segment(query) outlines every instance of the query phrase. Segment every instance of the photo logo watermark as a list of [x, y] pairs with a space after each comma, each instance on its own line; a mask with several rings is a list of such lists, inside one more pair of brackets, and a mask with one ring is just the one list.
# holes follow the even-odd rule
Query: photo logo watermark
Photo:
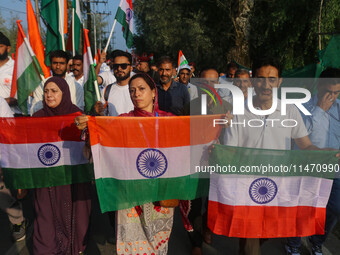
[[[285, 88], [281, 88], [281, 115], [286, 115], [287, 111], [287, 105], [291, 104], [296, 106], [304, 115], [311, 115], [311, 113], [302, 105], [311, 99], [311, 95], [310, 91], [304, 88], [290, 87]], [[233, 115], [244, 115], [245, 101], [243, 93], [241, 89], [233, 85], [229, 84], [215, 84], [215, 88], [229, 89], [232, 95]], [[272, 88], [272, 105], [270, 109], [264, 110], [260, 110], [255, 108], [253, 104], [253, 96], [248, 97], [247, 104], [249, 109], [253, 114], [262, 116], [269, 115], [275, 112], [277, 108], [278, 104], [278, 88]], [[207, 112], [207, 95], [202, 93], [201, 98], [201, 114], [206, 116]], [[287, 99], [287, 93], [298, 93], [303, 94], [306, 96], [303, 98]], [[255, 89], [251, 87], [252, 88], [248, 88], [248, 95], [253, 95]], [[215, 93], [217, 91], [214, 89]]]

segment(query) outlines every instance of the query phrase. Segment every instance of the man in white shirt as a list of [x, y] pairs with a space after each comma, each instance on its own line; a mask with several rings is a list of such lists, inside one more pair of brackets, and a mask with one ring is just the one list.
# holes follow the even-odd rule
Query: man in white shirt
[[[80, 109], [84, 110], [84, 94], [82, 86], [79, 84], [75, 83], [75, 79], [71, 76], [66, 76], [67, 66], [69, 55], [65, 52], [61, 50], [57, 50], [50, 53], [50, 66], [53, 76], [58, 76], [64, 78], [67, 82], [70, 88], [71, 100], [73, 104], [77, 105]], [[43, 84], [40, 84], [34, 92], [33, 95], [34, 98], [32, 104], [31, 111], [31, 115], [42, 108], [43, 94]]]
[[95, 106], [96, 113], [99, 115], [113, 116], [117, 116], [123, 113], [127, 113], [131, 111], [134, 107], [130, 97], [128, 82], [129, 82], [132, 69], [132, 58], [131, 54], [120, 50], [116, 50], [111, 53], [111, 66], [113, 70], [116, 81], [117, 82], [111, 83], [113, 80], [110, 75], [106, 76], [102, 75], [107, 72], [102, 73], [97, 77], [98, 81], [98, 84], [105, 84], [105, 88], [102, 94], [101, 102], [98, 101]]
[[[291, 140], [293, 139], [299, 148], [305, 150], [322, 150], [313, 145], [308, 136], [308, 133], [298, 109], [294, 106], [288, 104], [286, 116], [281, 114], [281, 107], [279, 101], [277, 108], [272, 114], [266, 116], [253, 114], [246, 105], [244, 115], [235, 115], [232, 122], [238, 124], [230, 126], [226, 131], [224, 139], [224, 144], [231, 146], [235, 146], [253, 148], [291, 150]], [[272, 107], [273, 99], [273, 88], [279, 88], [282, 81], [281, 76], [281, 71], [280, 67], [275, 60], [269, 58], [265, 58], [254, 62], [253, 67], [253, 73], [256, 79], [252, 81], [256, 94], [253, 98], [253, 105], [256, 110], [267, 110]], [[254, 238], [250, 239], [241, 239], [240, 243], [240, 247], [246, 255], [250, 254], [254, 255], [260, 254], [260, 244], [259, 239]], [[285, 119], [292, 119], [296, 121], [297, 125], [293, 127], [283, 127], [280, 122]], [[247, 124], [250, 119], [254, 122], [252, 126]], [[258, 123], [264, 123], [261, 127]], [[287, 254], [292, 254], [290, 250]]]
[[78, 54], [73, 57], [73, 64], [72, 68], [73, 72], [73, 76], [75, 80], [75, 83], [80, 85], [83, 89], [84, 84], [83, 67], [83, 56]]
[[198, 91], [197, 87], [189, 82], [191, 75], [191, 67], [188, 65], [186, 64], [179, 67], [179, 69], [178, 78], [179, 76], [179, 82], [185, 85], [186, 85], [190, 95], [190, 100], [194, 100], [192, 99], [198, 98]]
[[10, 97], [12, 80], [14, 65], [14, 60], [9, 57], [8, 54], [10, 52], [11, 46], [9, 39], [1, 32], [0, 33], [0, 96], [3, 97], [11, 108], [13, 114], [21, 114], [20, 110], [17, 106], [17, 99], [15, 98]]
[[113, 73], [114, 71], [112, 68], [112, 58], [113, 54], [115, 51], [112, 52], [110, 57], [111, 57], [109, 65], [111, 66], [106, 70], [104, 71], [102, 70], [102, 66], [107, 65], [105, 64], [106, 58], [106, 53], [107, 52], [103, 51], [100, 56], [98, 64], [96, 66], [95, 70], [97, 75], [97, 79], [99, 87], [105, 88], [107, 85], [112, 84], [116, 82], [116, 79]]

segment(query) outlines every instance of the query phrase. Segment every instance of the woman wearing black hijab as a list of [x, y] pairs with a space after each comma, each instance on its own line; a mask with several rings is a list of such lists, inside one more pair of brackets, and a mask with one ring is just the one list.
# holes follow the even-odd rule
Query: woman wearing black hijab
[[[85, 250], [87, 242], [87, 231], [89, 222], [91, 207], [90, 189], [91, 189], [90, 183], [82, 183], [80, 184], [75, 184], [43, 188], [39, 188], [35, 190], [35, 200], [34, 204], [36, 213], [36, 217], [34, 222], [33, 245], [33, 251], [35, 255], [50, 254], [80, 254]], [[48, 79], [44, 86], [44, 93], [43, 108], [35, 113], [32, 117], [45, 117], [65, 115], [79, 115], [83, 112], [77, 106], [73, 105], [71, 101], [69, 87], [67, 83], [63, 78], [57, 77], [53, 77]]]

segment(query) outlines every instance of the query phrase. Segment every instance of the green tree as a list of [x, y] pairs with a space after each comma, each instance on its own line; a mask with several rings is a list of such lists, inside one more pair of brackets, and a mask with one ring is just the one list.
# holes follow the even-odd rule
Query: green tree
[[[283, 65], [287, 69], [299, 67], [318, 61], [318, 28], [321, 0], [232, 0], [228, 1], [218, 0], [134, 0], [134, 6], [136, 25], [138, 33], [135, 37], [134, 44], [137, 54], [153, 52], [156, 57], [163, 55], [169, 55], [176, 59], [180, 48], [188, 60], [197, 62], [199, 66], [211, 65], [223, 70], [228, 62], [234, 60], [243, 65], [250, 66], [251, 60], [262, 55], [269, 55], [279, 58]], [[340, 26], [340, 0], [323, 0], [321, 24], [321, 32], [339, 32]], [[331, 35], [322, 35], [322, 47], [326, 47]]]
[[184, 0], [136, 0], [134, 3], [134, 9], [138, 33], [135, 37], [135, 47], [138, 54], [145, 52], [149, 53], [153, 52], [156, 58], [162, 55], [168, 55], [177, 60], [178, 52], [181, 49], [189, 62], [194, 61], [200, 66], [212, 65], [222, 70], [225, 66], [227, 61], [227, 52], [234, 40], [231, 36], [232, 25], [230, 19], [224, 15], [226, 11], [217, 6], [217, 1], [211, 1], [198, 0], [194, 1]]
[[18, 29], [16, 21], [20, 18], [19, 17], [11, 12], [10, 14], [10, 18], [6, 21], [3, 17], [0, 11], [0, 31], [4, 33], [9, 39], [11, 44], [11, 49], [10, 54], [13, 53], [15, 53], [16, 49], [17, 31]]

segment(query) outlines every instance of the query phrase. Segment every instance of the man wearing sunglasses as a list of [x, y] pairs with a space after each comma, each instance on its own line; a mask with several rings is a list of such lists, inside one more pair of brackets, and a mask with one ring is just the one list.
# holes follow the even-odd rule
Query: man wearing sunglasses
[[[120, 50], [116, 50], [111, 53], [110, 57], [111, 61], [110, 66], [113, 71], [114, 76], [113, 78], [111, 72], [103, 72], [97, 77], [99, 86], [104, 84], [105, 88], [102, 94], [101, 101], [96, 103], [95, 108], [97, 114], [100, 115], [113, 116], [117, 116], [123, 113], [130, 112], [134, 108], [130, 97], [128, 85], [132, 69], [132, 58], [131, 54]], [[114, 77], [116, 82], [112, 83]]]

